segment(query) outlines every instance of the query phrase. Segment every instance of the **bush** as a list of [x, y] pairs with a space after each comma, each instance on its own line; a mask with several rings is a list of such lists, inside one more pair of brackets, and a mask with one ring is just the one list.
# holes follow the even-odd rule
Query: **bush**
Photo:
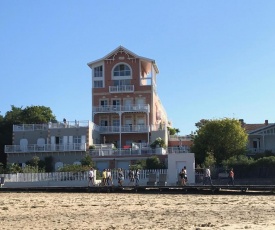
[[150, 146], [152, 148], [161, 147], [165, 147], [165, 143], [163, 139], [159, 137], [157, 138], [156, 139]]

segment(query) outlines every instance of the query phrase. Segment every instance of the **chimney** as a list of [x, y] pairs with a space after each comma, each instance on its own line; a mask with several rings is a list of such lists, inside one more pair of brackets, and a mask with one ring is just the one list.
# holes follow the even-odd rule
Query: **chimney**
[[268, 123], [268, 120], [265, 120], [265, 124], [267, 127]]
[[243, 127], [244, 124], [244, 119], [239, 119], [239, 121]]

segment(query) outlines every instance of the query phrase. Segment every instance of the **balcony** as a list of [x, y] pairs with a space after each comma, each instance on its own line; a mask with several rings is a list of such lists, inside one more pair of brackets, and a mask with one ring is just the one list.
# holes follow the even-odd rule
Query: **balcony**
[[103, 106], [93, 107], [93, 113], [109, 113], [126, 112], [146, 112], [144, 113], [150, 112], [150, 109], [149, 104], [145, 104], [143, 105], [127, 105], [123, 106], [117, 105], [113, 105]]
[[[145, 133], [149, 132], [149, 126], [147, 125], [123, 125], [125, 126], [121, 126], [121, 133]], [[120, 133], [120, 126], [100, 126], [99, 129], [100, 133]]]
[[105, 149], [98, 149], [90, 150], [90, 154], [94, 157], [109, 157], [124, 156], [128, 156], [147, 155], [165, 155], [169, 154], [182, 153], [182, 154], [190, 152], [188, 149], [181, 149], [177, 147], [172, 147], [164, 149], [166, 151], [162, 152], [158, 151], [158, 149], [153, 149], [149, 147], [141, 147], [143, 148], [139, 148], [131, 149], [133, 148], [125, 149], [111, 149], [113, 148]]
[[41, 130], [45, 130], [59, 128], [72, 128], [85, 127], [89, 127], [89, 121], [66, 121], [66, 123], [62, 122], [50, 122], [46, 124], [23, 124], [13, 125], [13, 131], [30, 131]]
[[17, 153], [36, 152], [61, 152], [80, 151], [86, 151], [86, 143], [74, 143], [70, 144], [51, 144], [39, 145], [35, 144], [25, 145], [6, 145], [5, 148], [5, 153]]
[[127, 93], [134, 92], [134, 85], [122, 85], [120, 86], [109, 86], [109, 92], [112, 93]]

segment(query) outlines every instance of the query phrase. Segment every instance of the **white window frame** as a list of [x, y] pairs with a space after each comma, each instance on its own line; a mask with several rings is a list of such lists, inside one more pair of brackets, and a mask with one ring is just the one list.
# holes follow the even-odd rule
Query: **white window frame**
[[[131, 66], [126, 63], [120, 62], [122, 63], [119, 63], [113, 67], [112, 72], [112, 79], [115, 80], [119, 80], [132, 79], [132, 70]], [[115, 69], [119, 66], [121, 66], [122, 65], [127, 66], [129, 68], [130, 74], [128, 75], [121, 75], [115, 76], [114, 71], [115, 73]]]

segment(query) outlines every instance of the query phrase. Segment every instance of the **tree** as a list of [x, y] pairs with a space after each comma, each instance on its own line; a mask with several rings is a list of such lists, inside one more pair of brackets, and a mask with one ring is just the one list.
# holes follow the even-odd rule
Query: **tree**
[[49, 107], [41, 106], [29, 106], [24, 109], [21, 107], [17, 107], [13, 105], [12, 105], [10, 111], [6, 112], [5, 116], [0, 115], [0, 162], [2, 162], [5, 166], [6, 164], [6, 155], [4, 152], [4, 146], [7, 145], [11, 145], [12, 143], [12, 139], [13, 125], [16, 124], [25, 124], [43, 123], [47, 123], [50, 121], [56, 121], [56, 118]]
[[164, 169], [165, 167], [164, 162], [163, 164], [157, 156], [153, 156], [151, 157], [146, 159], [146, 169]]
[[199, 164], [200, 163], [204, 162], [207, 155], [207, 153], [212, 153], [215, 160], [216, 160], [217, 164], [221, 164], [223, 160], [225, 160], [233, 156], [241, 155], [245, 153], [248, 137], [247, 139], [247, 134], [243, 128], [238, 120], [234, 119], [225, 118], [218, 120], [202, 120], [195, 125], [199, 128], [194, 136], [193, 145], [191, 149], [195, 154], [196, 160]]
[[81, 165], [84, 166], [94, 167], [94, 162], [92, 161], [92, 157], [90, 155], [86, 155], [82, 160], [81, 158]]
[[177, 134], [177, 136], [180, 131], [178, 128], [175, 128], [167, 127], [169, 134], [169, 135], [173, 135]]

